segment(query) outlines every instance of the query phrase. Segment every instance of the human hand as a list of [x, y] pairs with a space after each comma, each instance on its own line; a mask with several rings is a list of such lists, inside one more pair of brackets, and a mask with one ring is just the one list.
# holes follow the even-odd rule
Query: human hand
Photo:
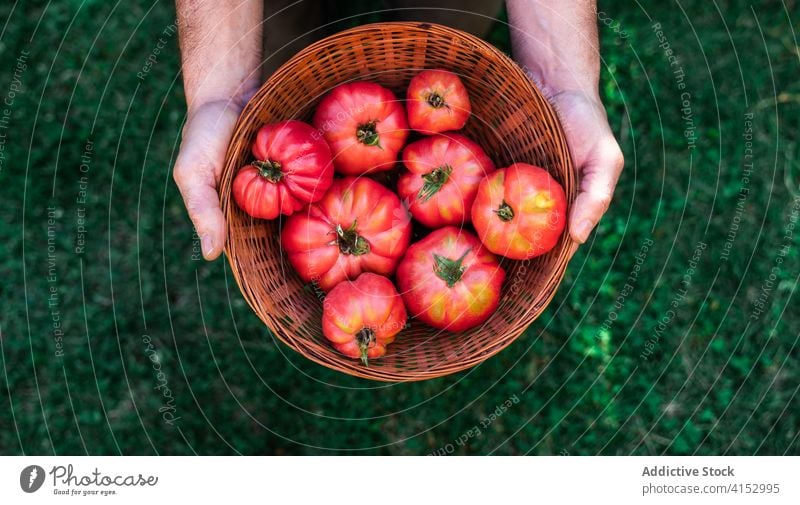
[[207, 260], [218, 258], [224, 247], [226, 236], [225, 219], [221, 209], [217, 191], [226, 152], [236, 121], [242, 108], [240, 103], [232, 101], [215, 101], [201, 105], [190, 111], [184, 127], [180, 149], [173, 172], [174, 179], [180, 191], [191, 220], [200, 239], [203, 257]]
[[563, 128], [574, 165], [579, 177], [579, 191], [569, 216], [569, 232], [573, 240], [579, 244], [583, 244], [608, 208], [624, 163], [623, 155], [609, 125], [605, 110], [597, 94], [589, 94], [582, 92], [569, 91], [553, 94], [550, 100], [557, 112]]
[[207, 261], [218, 257], [224, 248], [226, 236], [226, 227], [217, 191], [226, 152], [236, 121], [242, 109], [261, 83], [260, 73], [263, 36], [263, 0], [222, 0], [210, 1], [176, 0], [176, 11], [178, 18], [181, 65], [188, 115], [183, 129], [182, 140], [173, 175], [200, 240], [202, 253]]
[[546, 0], [506, 0], [515, 57], [555, 108], [559, 117], [579, 180], [579, 192], [570, 212], [568, 228], [575, 245], [583, 244], [608, 208], [624, 162], [622, 153], [608, 124], [606, 113], [598, 94], [600, 64], [595, 1], [591, 0], [563, 0], [557, 3]]

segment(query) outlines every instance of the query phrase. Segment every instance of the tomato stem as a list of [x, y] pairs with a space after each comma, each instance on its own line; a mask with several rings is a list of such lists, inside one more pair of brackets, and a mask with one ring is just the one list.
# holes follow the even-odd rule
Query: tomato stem
[[254, 160], [251, 165], [259, 170], [261, 176], [265, 178], [271, 182], [276, 183], [282, 180], [284, 174], [281, 169], [281, 165], [278, 161], [269, 160]]
[[358, 141], [368, 146], [376, 146], [380, 147], [380, 141], [376, 126], [377, 122], [378, 121], [374, 120], [367, 123], [362, 124], [357, 127], [356, 136]]
[[452, 172], [452, 166], [445, 164], [422, 176], [424, 183], [417, 196], [417, 197], [422, 203], [426, 202], [436, 194], [448, 180]]
[[504, 199], [498, 209], [494, 211], [502, 221], [507, 222], [514, 218], [515, 213], [509, 204], [505, 200]]
[[438, 109], [446, 106], [447, 105], [443, 97], [437, 92], [432, 92], [428, 94], [426, 101], [429, 105], [435, 109]]
[[459, 258], [456, 261], [433, 253], [434, 263], [434, 273], [447, 283], [448, 287], [453, 288], [455, 285], [461, 278], [465, 270], [463, 263], [464, 259], [471, 250], [471, 247]]
[[368, 253], [370, 250], [370, 246], [366, 239], [358, 234], [356, 230], [356, 222], [355, 220], [349, 228], [345, 229], [339, 224], [336, 225], [335, 232], [337, 236], [336, 243], [339, 247], [342, 254], [349, 254], [357, 256]]
[[368, 351], [369, 347], [373, 346], [376, 340], [375, 332], [370, 328], [364, 327], [355, 335], [355, 339], [360, 351], [361, 359], [364, 365], [368, 367]]

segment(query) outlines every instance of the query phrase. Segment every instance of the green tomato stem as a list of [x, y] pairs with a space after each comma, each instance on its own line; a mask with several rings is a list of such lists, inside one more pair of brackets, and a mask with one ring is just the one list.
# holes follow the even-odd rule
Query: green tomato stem
[[464, 259], [471, 250], [470, 247], [460, 258], [453, 260], [433, 253], [434, 263], [434, 273], [440, 278], [445, 281], [449, 288], [453, 288], [455, 285], [461, 278], [465, 270], [463, 263]]
[[429, 105], [435, 109], [438, 109], [446, 106], [446, 103], [443, 97], [437, 92], [431, 92], [427, 97], [426, 101]]
[[511, 220], [515, 215], [514, 211], [508, 203], [504, 199], [503, 201], [498, 209], [494, 211], [502, 221], [507, 222]]
[[358, 141], [368, 146], [376, 146], [380, 147], [380, 139], [376, 127], [377, 121], [375, 120], [357, 126], [356, 135]]
[[338, 245], [342, 254], [346, 254], [358, 256], [370, 252], [370, 246], [366, 239], [358, 234], [356, 230], [356, 222], [355, 220], [349, 228], [345, 229], [339, 224], [336, 225], [335, 232], [337, 237], [336, 241], [336, 245]]
[[355, 335], [355, 339], [360, 351], [362, 363], [368, 367], [368, 349], [376, 342], [376, 336], [374, 330], [365, 326]]
[[424, 203], [431, 199], [443, 186], [449, 179], [452, 172], [452, 166], [445, 164], [422, 176], [424, 182], [418, 193], [417, 198], [423, 203]]
[[267, 160], [255, 160], [250, 164], [259, 170], [260, 175], [271, 182], [276, 183], [282, 180], [284, 174], [281, 169], [281, 163], [269, 159]]

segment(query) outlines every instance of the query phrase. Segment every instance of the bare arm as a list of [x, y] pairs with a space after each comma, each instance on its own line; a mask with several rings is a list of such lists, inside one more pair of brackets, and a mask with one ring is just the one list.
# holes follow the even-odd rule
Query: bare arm
[[182, 195], [191, 219], [200, 238], [203, 255], [208, 260], [216, 258], [223, 250], [225, 238], [225, 222], [220, 207], [217, 187], [227, 146], [236, 120], [245, 103], [260, 84], [259, 73], [261, 63], [263, 0], [178, 0], [176, 4], [184, 85], [188, 113], [180, 149], [173, 175]]
[[573, 241], [583, 243], [607, 209], [623, 165], [622, 154], [610, 128], [598, 92], [600, 64], [595, 2], [591, 0], [560, 0], [556, 2], [544, 0], [506, 0], [515, 56], [555, 106], [565, 131], [573, 159], [580, 176], [580, 190], [570, 216], [569, 228]]

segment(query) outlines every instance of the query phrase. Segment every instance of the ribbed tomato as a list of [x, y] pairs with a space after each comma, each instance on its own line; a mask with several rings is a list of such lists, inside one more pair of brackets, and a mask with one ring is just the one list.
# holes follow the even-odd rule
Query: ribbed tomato
[[359, 175], [377, 171], [387, 170], [393, 167], [409, 133], [405, 112], [402, 105], [391, 91], [375, 83], [361, 81], [339, 85], [323, 98], [316, 110], [313, 121], [314, 126], [321, 130], [332, 151], [336, 171], [344, 175]]
[[410, 315], [436, 328], [456, 332], [468, 329], [485, 322], [498, 306], [502, 287], [506, 275], [497, 258], [482, 246], [478, 238], [471, 233], [453, 226], [449, 226], [435, 231], [410, 247], [397, 269], [397, 284]]
[[294, 214], [287, 219], [281, 235], [283, 247], [290, 261], [302, 279], [306, 281], [316, 281], [323, 290], [328, 291], [344, 279], [354, 279], [363, 272], [372, 272], [391, 276], [408, 246], [411, 234], [410, 216], [395, 194], [380, 184], [367, 178], [346, 178], [335, 180], [321, 200], [309, 206], [306, 211]]
[[413, 129], [427, 134], [460, 129], [464, 126], [471, 113], [471, 107], [467, 90], [458, 76], [450, 72], [442, 70], [425, 70], [411, 79], [407, 92], [408, 125]]
[[485, 178], [480, 184], [477, 196], [472, 208], [472, 221], [480, 239], [489, 250], [512, 259], [523, 260], [546, 253], [555, 246], [564, 229], [567, 217], [566, 198], [562, 186], [543, 168], [523, 163], [515, 163], [507, 168], [498, 170]]
[[428, 228], [437, 228], [447, 225], [463, 225], [471, 220], [470, 213], [481, 179], [496, 168], [491, 160], [478, 145], [464, 136], [456, 133], [451, 133], [426, 137], [410, 144], [403, 151], [402, 159], [408, 171], [401, 175], [398, 182], [398, 193], [403, 201], [407, 202], [412, 216]]
[[368, 359], [380, 357], [386, 354], [386, 346], [394, 341], [396, 335], [405, 327], [407, 320], [407, 313], [402, 300], [391, 281], [387, 278], [373, 273], [362, 273], [356, 280], [341, 282], [332, 289], [325, 299], [323, 305], [322, 327], [323, 333], [339, 352], [351, 358], [359, 358], [368, 367]]
[[279, 214], [290, 215], [309, 203], [319, 200], [331, 185], [333, 178], [333, 166], [329, 147], [312, 126], [295, 119], [262, 126], [258, 133], [251, 149], [255, 159], [251, 164], [240, 169], [233, 182], [233, 195], [238, 205], [252, 217], [274, 220]]

